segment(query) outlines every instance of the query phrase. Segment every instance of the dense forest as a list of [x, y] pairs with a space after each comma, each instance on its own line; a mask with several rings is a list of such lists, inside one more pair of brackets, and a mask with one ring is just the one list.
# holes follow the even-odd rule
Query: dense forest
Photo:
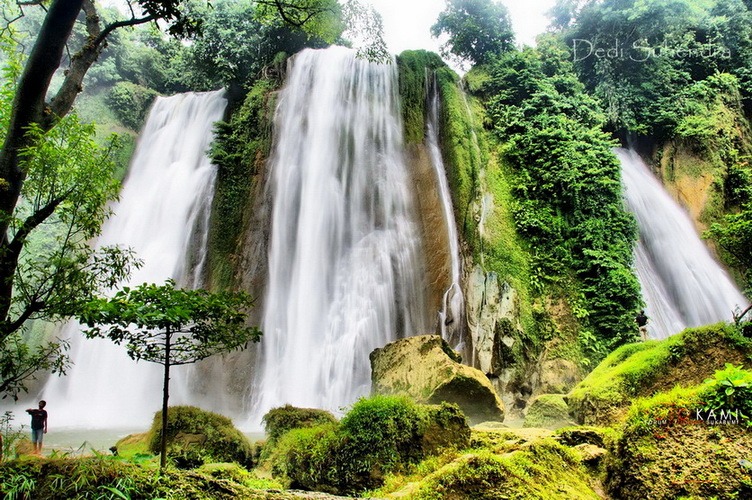
[[[269, 440], [262, 451], [253, 451], [228, 420], [179, 409], [171, 425], [192, 436], [204, 425], [221, 444], [200, 453], [189, 447], [172, 449], [171, 468], [157, 480], [132, 464], [160, 451], [165, 466], [168, 374], [165, 378], [165, 405], [147, 436], [125, 445], [127, 461], [95, 465], [109, 471], [89, 487], [113, 498], [256, 498], [253, 492], [290, 486], [339, 494], [387, 496], [405, 487], [414, 498], [445, 498], [434, 493], [445, 487], [449, 498], [505, 498], [526, 492], [532, 498], [599, 498], [604, 488], [616, 499], [647, 495], [673, 499], [681, 494], [647, 474], [631, 477], [624, 471], [642, 459], [635, 447], [655, 436], [645, 415], [670, 418], [677, 404], [750, 411], [749, 328], [748, 309], [731, 311], [736, 324], [687, 331], [666, 340], [641, 343], [634, 317], [646, 306], [634, 265], [639, 226], [625, 205], [621, 166], [613, 148], [631, 148], [643, 157], [672, 196], [686, 207], [697, 230], [748, 298], [752, 292], [752, 8], [750, 0], [559, 0], [549, 14], [550, 26], [533, 47], [517, 45], [507, 9], [496, 0], [448, 0], [430, 32], [443, 42], [441, 55], [417, 49], [389, 56], [379, 13], [361, 0], [133, 0], [125, 10], [88, 0], [2, 1], [0, 126], [0, 393], [11, 400], [38, 390], [46, 377], [70, 370], [69, 340], [57, 338], [56, 325], [73, 318], [95, 329], [93, 317], [124, 325], [100, 298], [144, 264], [129, 248], [92, 246], [111, 213], [150, 107], [158, 96], [225, 89], [228, 105], [208, 153], [217, 171], [202, 281], [213, 292], [249, 289], [249, 238], [269, 239], [261, 214], [274, 138], [275, 107], [296, 52], [342, 44], [356, 50], [359, 58], [396, 67], [404, 142], [409, 153], [419, 158], [427, 141], [430, 99], [435, 91], [440, 98], [439, 139], [459, 235], [466, 299], [478, 287], [480, 313], [468, 305], [463, 357], [489, 378], [509, 414], [527, 422], [541, 409], [561, 412], [561, 422], [603, 426], [521, 446], [527, 438], [472, 434], [455, 406], [425, 407], [403, 397], [362, 399], [339, 421], [324, 411], [283, 409], [264, 418]], [[53, 498], [64, 487], [41, 479], [37, 497], [17, 479], [40, 473], [32, 462], [0, 472], [1, 490], [21, 498]], [[713, 475], [708, 491], [690, 484], [685, 494], [733, 498], [750, 489], [748, 466], [740, 463], [727, 484]], [[514, 312], [488, 323], [483, 313], [492, 281]], [[226, 460], [237, 467], [190, 478], [175, 471]], [[610, 452], [610, 459], [583, 458], [571, 447], [585, 443]], [[55, 463], [63, 477], [86, 476], [94, 469]], [[220, 345], [203, 326], [194, 332], [197, 344]], [[480, 337], [490, 337], [491, 364], [482, 367]], [[692, 359], [708, 365], [683, 377], [678, 366]], [[64, 494], [78, 498], [89, 494], [77, 486]], [[462, 449], [484, 450], [468, 459], [459, 454]], [[218, 352], [234, 350], [246, 340], [223, 345]], [[684, 392], [663, 393], [684, 380]], [[738, 453], [751, 452], [745, 434]], [[152, 326], [153, 317], [135, 320], [129, 322]], [[567, 478], [556, 494], [545, 491]], [[466, 71], [459, 76], [445, 61]], [[627, 409], [636, 396], [648, 398]], [[170, 314], [189, 309], [178, 304]]]

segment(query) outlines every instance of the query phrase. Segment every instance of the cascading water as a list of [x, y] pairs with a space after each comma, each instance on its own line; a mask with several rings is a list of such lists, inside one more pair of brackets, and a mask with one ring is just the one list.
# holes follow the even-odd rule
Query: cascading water
[[615, 152], [621, 163], [623, 181], [626, 191], [627, 207], [635, 214], [639, 227], [640, 237], [636, 253], [636, 270], [641, 283], [646, 304], [646, 313], [651, 320], [648, 327], [651, 338], [664, 338], [676, 333], [689, 326], [696, 326], [732, 319], [732, 313], [738, 307], [744, 308], [749, 302], [739, 291], [723, 268], [714, 260], [706, 246], [698, 236], [688, 215], [668, 194], [636, 152], [617, 148]]
[[447, 230], [451, 263], [451, 284], [443, 296], [442, 309], [439, 313], [441, 336], [459, 350], [462, 350], [461, 344], [464, 325], [464, 300], [461, 285], [461, 271], [458, 235], [449, 186], [439, 144], [439, 132], [440, 100], [435, 75], [429, 82], [429, 96], [426, 140], [431, 160], [436, 176]]
[[275, 143], [270, 165], [270, 187], [273, 197], [272, 228], [260, 354], [262, 367], [255, 385], [252, 426], [271, 408], [285, 403], [338, 410], [370, 390], [369, 352], [395, 339], [425, 332], [428, 314], [425, 307], [421, 240], [413, 208], [412, 191], [403, 155], [403, 133], [397, 89], [396, 64], [374, 64], [355, 57], [355, 52], [335, 46], [325, 50], [305, 50], [295, 56], [275, 115]]
[[[216, 172], [206, 155], [212, 136], [213, 123], [222, 118], [226, 104], [223, 91], [203, 93], [190, 93], [157, 99], [150, 112], [117, 203], [113, 207], [114, 214], [105, 224], [98, 244], [131, 247], [143, 262], [143, 267], [135, 271], [130, 280], [130, 284], [161, 283], [172, 277], [183, 286], [195, 286], [204, 260], [208, 214], [212, 199]], [[86, 340], [81, 337], [78, 324], [70, 322], [62, 334], [72, 339], [71, 358], [74, 364], [67, 376], [50, 378], [42, 396], [48, 400], [57, 427], [107, 428], [126, 427], [148, 423], [161, 403], [161, 368], [151, 363], [136, 363], [127, 356], [124, 348], [106, 340]], [[175, 369], [173, 377], [171, 403], [179, 404], [185, 389], [180, 387], [181, 369]]]

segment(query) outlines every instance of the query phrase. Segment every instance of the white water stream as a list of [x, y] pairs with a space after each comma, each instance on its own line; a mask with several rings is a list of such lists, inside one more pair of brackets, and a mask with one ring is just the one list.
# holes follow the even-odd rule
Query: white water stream
[[334, 46], [326, 50], [305, 50], [295, 56], [276, 110], [273, 153], [270, 164], [270, 186], [274, 200], [269, 258], [269, 270], [262, 328], [261, 366], [255, 386], [251, 425], [257, 425], [268, 409], [285, 404], [338, 410], [370, 391], [370, 351], [398, 338], [427, 332], [423, 255], [410, 180], [403, 155], [403, 133], [398, 94], [396, 64], [376, 64], [355, 58], [355, 52]]
[[435, 77], [429, 80], [428, 93], [429, 98], [426, 140], [432, 165], [436, 175], [448, 237], [451, 262], [451, 284], [443, 295], [442, 309], [439, 313], [441, 336], [454, 347], [461, 351], [462, 333], [464, 326], [464, 299], [461, 286], [461, 265], [458, 233], [446, 171], [443, 161], [439, 144], [439, 134], [440, 98]]
[[638, 221], [640, 236], [636, 253], [636, 268], [646, 304], [646, 313], [649, 318], [648, 329], [651, 338], [664, 338], [676, 333], [687, 327], [696, 326], [732, 319], [733, 312], [738, 307], [743, 309], [748, 303], [726, 272], [715, 260], [704, 243], [699, 237], [687, 212], [674, 201], [636, 152], [620, 148], [614, 150], [622, 165], [622, 174], [628, 208], [634, 213]]
[[[209, 210], [212, 199], [216, 172], [206, 155], [212, 136], [213, 123], [222, 118], [226, 104], [223, 91], [183, 94], [156, 99], [143, 130], [118, 202], [113, 205], [114, 214], [105, 224], [97, 244], [132, 247], [145, 265], [133, 273], [130, 284], [161, 283], [171, 277], [184, 286], [196, 286], [205, 256]], [[143, 362], [137, 363], [127, 357], [125, 348], [106, 340], [85, 340], [79, 332], [79, 326], [71, 321], [61, 334], [72, 339], [71, 357], [74, 364], [65, 378], [51, 377], [41, 396], [47, 400], [51, 427], [109, 428], [147, 426], [161, 405], [161, 365]], [[170, 404], [179, 404], [185, 400], [186, 389], [181, 382], [181, 375], [186, 367], [176, 367], [172, 376]]]

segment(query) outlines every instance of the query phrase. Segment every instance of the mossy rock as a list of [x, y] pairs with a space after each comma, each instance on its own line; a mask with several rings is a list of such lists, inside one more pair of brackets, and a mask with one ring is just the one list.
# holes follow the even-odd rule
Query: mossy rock
[[719, 324], [690, 329], [661, 341], [650, 341], [625, 345], [614, 351], [568, 394], [567, 400], [570, 410], [578, 423], [590, 425], [607, 425], [623, 420], [627, 409], [636, 396], [647, 396], [670, 389], [676, 385], [687, 387], [697, 385], [727, 364], [750, 366], [749, 356], [752, 352], [752, 343], [743, 337], [730, 325]]
[[[712, 425], [694, 419], [694, 409], [704, 404], [700, 387], [689, 388], [677, 388], [667, 393], [660, 393], [651, 398], [639, 399], [630, 408], [621, 436], [612, 447], [612, 459], [607, 462], [606, 486], [613, 498], [649, 498], [658, 500], [680, 498], [752, 498], [752, 432], [740, 421], [730, 420], [723, 425]], [[678, 408], [689, 409], [685, 412], [677, 412]]]
[[334, 423], [338, 420], [329, 412], [325, 410], [308, 408], [300, 408], [289, 405], [271, 409], [262, 419], [267, 437], [267, 441], [266, 446], [272, 446], [282, 435], [291, 430], [297, 428], [309, 428], [324, 424]]
[[588, 444], [604, 448], [611, 445], [616, 439], [618, 432], [612, 428], [606, 427], [580, 426], [571, 426], [557, 429], [554, 435], [554, 439], [567, 446], [573, 447], [584, 444]]
[[[185, 469], [200, 466], [207, 462], [234, 462], [247, 467], [253, 466], [253, 449], [246, 437], [235, 427], [229, 418], [191, 406], [175, 406], [168, 409], [167, 435], [168, 441], [168, 456], [184, 464]], [[161, 424], [162, 414], [160, 410], [155, 416], [149, 435], [149, 450], [155, 454], [159, 453], [161, 442]]]
[[[429, 474], [420, 481], [419, 486], [410, 485], [410, 499], [464, 499], [487, 500], [504, 498], [535, 499], [596, 499], [600, 498], [593, 489], [585, 469], [580, 464], [578, 454], [549, 439], [542, 439], [525, 445], [516, 451], [504, 454], [496, 454], [486, 450], [475, 450], [460, 455], [454, 460]], [[390, 496], [399, 497], [401, 492], [397, 491]]]
[[524, 420], [523, 427], [538, 427], [554, 429], [574, 424], [569, 415], [569, 409], [563, 395], [559, 394], [541, 394], [535, 398], [529, 406]]
[[[123, 498], [122, 493], [126, 492], [129, 498], [173, 498], [203, 500], [229, 500], [240, 499], [285, 498], [269, 496], [227, 476], [220, 478], [200, 471], [185, 471], [169, 468], [161, 472], [157, 481], [153, 468], [126, 462], [110, 456], [95, 456], [97, 457], [36, 458], [32, 460], [18, 460], [0, 464], [0, 481], [5, 498], [11, 498], [10, 491], [14, 490], [19, 494], [14, 498], [45, 499]], [[120, 497], [113, 491], [121, 492]]]
[[503, 421], [505, 412], [503, 404], [486, 376], [477, 369], [461, 364], [447, 354], [448, 344], [438, 335], [425, 335], [402, 339], [375, 350], [370, 355], [372, 370], [372, 392], [376, 394], [404, 394], [422, 403], [435, 404], [446, 402], [458, 405], [473, 423], [490, 420]]
[[273, 475], [291, 487], [337, 494], [352, 494], [382, 486], [386, 474], [404, 470], [428, 456], [449, 448], [458, 449], [467, 447], [470, 442], [470, 430], [465, 417], [456, 406], [447, 404], [436, 406], [420, 405], [403, 396], [376, 396], [358, 401], [340, 423], [328, 423], [314, 427], [291, 430], [281, 436], [269, 453], [268, 463]]

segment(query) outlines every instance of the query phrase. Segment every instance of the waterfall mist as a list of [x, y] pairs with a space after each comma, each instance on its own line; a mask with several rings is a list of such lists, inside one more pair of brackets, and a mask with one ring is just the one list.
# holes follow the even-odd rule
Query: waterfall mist
[[[157, 99], [148, 116], [117, 203], [112, 206], [114, 214], [105, 224], [97, 244], [131, 247], [143, 262], [143, 267], [133, 272], [129, 284], [159, 283], [173, 277], [181, 286], [198, 286], [205, 257], [209, 211], [213, 195], [216, 171], [206, 155], [212, 136], [213, 123], [222, 118], [226, 104], [223, 91], [202, 93], [188, 93]], [[43, 397], [47, 400], [56, 427], [113, 428], [146, 425], [161, 406], [161, 366], [152, 363], [136, 362], [127, 357], [125, 348], [103, 339], [83, 340], [78, 323], [69, 322], [60, 335], [71, 338], [72, 348], [70, 353], [73, 364], [66, 377], [51, 377], [45, 386]], [[178, 404], [185, 399], [187, 388], [181, 382], [184, 367], [174, 370], [171, 403]]]
[[615, 152], [621, 163], [627, 205], [638, 221], [640, 237], [636, 251], [636, 268], [646, 304], [646, 313], [650, 319], [648, 329], [651, 338], [664, 338], [676, 333], [687, 327], [696, 326], [732, 319], [732, 313], [738, 307], [744, 308], [748, 303], [726, 272], [714, 259], [707, 247], [698, 235], [687, 212], [671, 197], [635, 151], [618, 148]]
[[422, 245], [413, 206], [412, 189], [403, 154], [403, 130], [398, 94], [396, 64], [375, 64], [356, 58], [353, 51], [333, 46], [326, 50], [305, 50], [295, 56], [276, 110], [269, 184], [273, 200], [271, 235], [260, 354], [261, 367], [255, 383], [251, 425], [256, 425], [270, 408], [285, 404], [337, 410], [370, 391], [370, 351], [398, 338], [426, 332], [429, 315], [426, 310]]

